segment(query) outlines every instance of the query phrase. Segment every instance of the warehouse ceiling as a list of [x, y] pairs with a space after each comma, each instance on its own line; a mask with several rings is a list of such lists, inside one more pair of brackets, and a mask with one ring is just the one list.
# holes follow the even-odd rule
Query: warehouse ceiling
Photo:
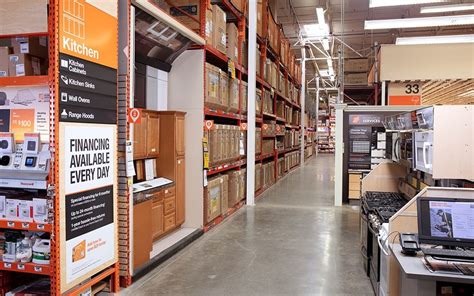
[[[325, 19], [329, 26], [331, 36], [335, 44], [331, 44], [330, 54], [337, 60], [339, 48], [344, 47], [344, 57], [367, 57], [373, 61], [374, 53], [374, 44], [394, 44], [397, 37], [428, 36], [462, 34], [474, 34], [474, 26], [468, 26], [424, 28], [408, 29], [374, 30], [364, 30], [364, 20], [409, 18], [427, 16], [420, 14], [420, 8], [426, 6], [465, 3], [474, 3], [474, 0], [455, 0], [438, 3], [415, 5], [396, 6], [369, 8], [369, 0], [270, 0], [270, 6], [277, 20], [282, 26], [286, 35], [292, 42], [292, 46], [297, 43], [301, 35], [305, 33], [303, 25], [317, 23], [316, 7], [323, 7], [325, 11]], [[307, 80], [311, 81], [315, 76], [318, 68], [323, 70], [328, 68], [322, 44], [318, 42], [314, 45], [306, 46], [306, 57], [314, 57], [322, 59], [310, 62], [311, 65], [306, 67]], [[434, 16], [454, 14], [466, 14], [470, 12], [432, 14], [428, 16]], [[298, 57], [301, 57], [301, 47], [295, 46], [293, 47]], [[323, 85], [327, 87], [335, 83], [326, 79]], [[315, 80], [309, 83], [309, 88], [315, 88]], [[334, 67], [337, 76], [337, 62]], [[348, 46], [342, 46], [343, 41]], [[336, 91], [329, 91], [330, 95]]]

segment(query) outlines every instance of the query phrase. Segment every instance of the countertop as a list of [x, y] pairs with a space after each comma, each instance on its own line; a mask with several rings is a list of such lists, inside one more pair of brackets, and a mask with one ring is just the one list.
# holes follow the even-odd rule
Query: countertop
[[401, 246], [398, 244], [391, 244], [390, 248], [397, 261], [407, 278], [412, 279], [424, 280], [439, 281], [450, 282], [467, 283], [474, 284], [474, 276], [468, 276], [460, 274], [440, 273], [436, 273], [432, 272], [427, 269], [422, 261], [423, 255], [420, 251], [416, 256], [407, 256], [401, 253]]
[[136, 193], [133, 194], [133, 204], [136, 205], [151, 199], [153, 198], [153, 194], [162, 190], [175, 186], [175, 182], [174, 181], [168, 184], [152, 188], [153, 189], [146, 190]]

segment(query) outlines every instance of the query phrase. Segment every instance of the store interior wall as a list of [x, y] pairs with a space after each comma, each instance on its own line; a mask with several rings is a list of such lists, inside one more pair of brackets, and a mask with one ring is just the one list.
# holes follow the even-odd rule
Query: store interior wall
[[146, 67], [146, 103], [147, 109], [160, 111], [164, 111], [168, 110], [168, 73], [148, 65]]
[[188, 50], [179, 56], [174, 62], [168, 77], [168, 109], [173, 110], [182, 111], [186, 112], [185, 121], [185, 162], [186, 168], [185, 179], [185, 221], [182, 227], [202, 228], [204, 219], [203, 214], [204, 203], [203, 190], [203, 165], [202, 142], [204, 115], [203, 111], [204, 107], [204, 68], [205, 63], [204, 50]]

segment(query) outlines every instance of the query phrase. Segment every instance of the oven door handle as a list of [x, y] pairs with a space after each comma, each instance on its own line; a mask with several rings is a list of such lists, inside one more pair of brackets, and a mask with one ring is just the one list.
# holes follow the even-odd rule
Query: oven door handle
[[400, 140], [400, 138], [398, 137], [395, 142], [394, 147], [395, 161], [399, 162], [399, 153], [396, 152], [398, 152], [400, 148], [399, 144]]
[[379, 235], [377, 235], [377, 241], [380, 248], [384, 254], [386, 256], [390, 256], [389, 250], [385, 250], [385, 248], [382, 244], [380, 240], [381, 238], [381, 236]]
[[430, 169], [432, 165], [433, 164], [428, 164], [427, 159], [427, 153], [426, 153], [430, 146], [430, 143], [428, 142], [424, 142], [423, 145], [423, 160], [424, 166], [426, 169]]

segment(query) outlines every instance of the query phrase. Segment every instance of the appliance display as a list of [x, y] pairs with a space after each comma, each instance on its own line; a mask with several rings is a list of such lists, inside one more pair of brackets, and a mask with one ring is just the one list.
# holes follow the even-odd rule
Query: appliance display
[[420, 132], [416, 131], [415, 134], [415, 168], [426, 173], [432, 174], [433, 164], [433, 131], [424, 131]]
[[434, 118], [434, 108], [432, 107], [427, 107], [417, 110], [416, 111], [416, 119], [418, 124], [418, 128], [423, 129], [431, 129], [433, 128]]
[[403, 165], [409, 168], [415, 168], [414, 155], [413, 150], [414, 152], [414, 142], [413, 140], [414, 136], [414, 132], [410, 131], [405, 131], [407, 132], [400, 132], [400, 139], [398, 143], [399, 148], [397, 147], [395, 148], [400, 150], [400, 157], [399, 162]]
[[418, 223], [419, 243], [459, 247], [467, 247], [471, 248], [474, 244], [474, 199], [457, 199], [437, 197], [422, 197], [417, 200]]
[[349, 156], [349, 169], [370, 169], [371, 163], [371, 147], [372, 127], [368, 126], [352, 126], [349, 131], [349, 143], [350, 147]]

